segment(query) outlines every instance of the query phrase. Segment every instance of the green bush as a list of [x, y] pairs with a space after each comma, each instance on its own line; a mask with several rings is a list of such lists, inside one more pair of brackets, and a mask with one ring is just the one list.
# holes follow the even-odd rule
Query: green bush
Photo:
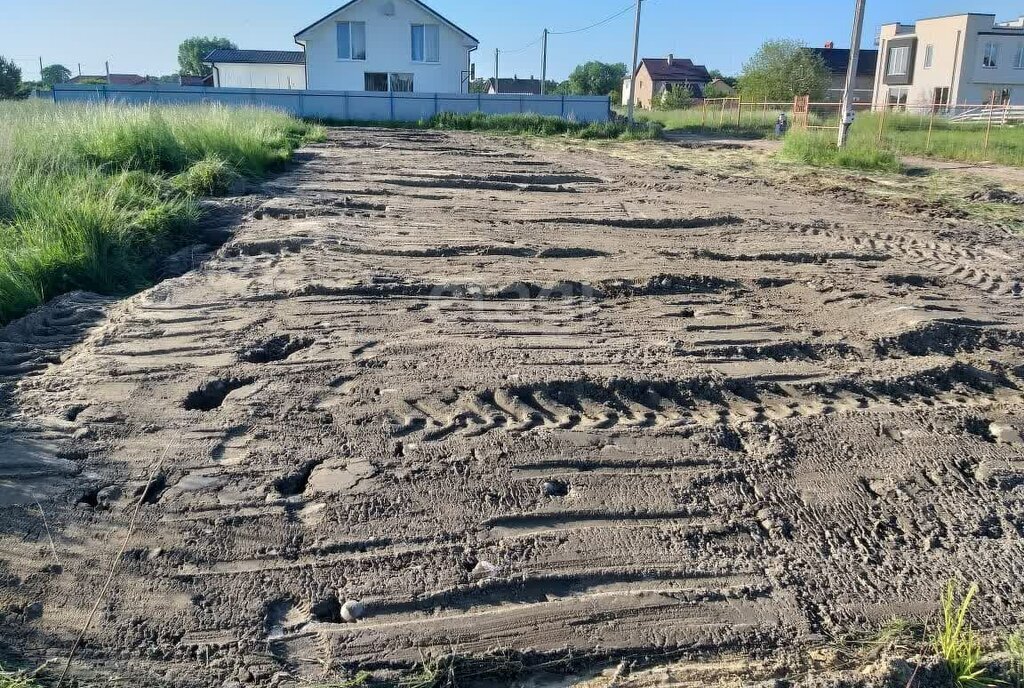
[[192, 240], [189, 228], [199, 219], [195, 196], [224, 191], [237, 173], [256, 178], [281, 165], [303, 141], [323, 139], [323, 130], [276, 111], [205, 106], [186, 107], [66, 106], [30, 102], [0, 104], [0, 191], [0, 323], [6, 322], [59, 294], [78, 289], [110, 294], [130, 293], [149, 284], [163, 256]]
[[792, 130], [786, 135], [782, 151], [783, 158], [811, 165], [826, 167], [839, 167], [867, 171], [898, 172], [902, 171], [902, 166], [897, 156], [889, 150], [879, 149], [874, 143], [850, 139], [846, 147], [839, 149], [831, 135], [797, 130]]

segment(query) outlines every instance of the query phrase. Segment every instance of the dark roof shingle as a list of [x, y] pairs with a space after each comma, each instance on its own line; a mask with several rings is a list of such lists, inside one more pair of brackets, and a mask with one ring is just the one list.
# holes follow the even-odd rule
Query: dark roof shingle
[[710, 82], [712, 78], [704, 65], [696, 65], [689, 59], [673, 58], [671, 64], [667, 58], [644, 58], [641, 62], [641, 66], [646, 66], [651, 78], [656, 81], [671, 81]]
[[204, 62], [211, 63], [256, 64], [277, 64], [300, 65], [305, 64], [305, 53], [301, 51], [244, 50], [215, 49], [204, 58]]
[[[810, 48], [811, 51], [821, 56], [832, 74], [845, 74], [848, 68], [850, 57], [850, 50], [838, 48]], [[859, 54], [857, 76], [875, 76], [879, 50], [861, 50]]]

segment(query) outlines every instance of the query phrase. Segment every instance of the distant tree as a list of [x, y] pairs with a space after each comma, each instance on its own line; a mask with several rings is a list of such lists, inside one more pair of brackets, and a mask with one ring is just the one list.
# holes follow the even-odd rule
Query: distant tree
[[738, 82], [741, 95], [746, 99], [779, 102], [788, 102], [796, 96], [809, 95], [813, 101], [821, 99], [826, 93], [831, 81], [830, 71], [821, 56], [807, 49], [804, 43], [792, 40], [774, 40], [764, 43], [744, 66]]
[[42, 69], [41, 76], [41, 81], [45, 88], [51, 88], [56, 84], [65, 83], [71, 79], [71, 71], [66, 67], [60, 64], [52, 64]]
[[622, 63], [609, 64], [596, 61], [591, 61], [576, 67], [567, 80], [559, 89], [568, 95], [607, 95], [611, 94], [616, 98], [620, 98], [623, 81], [629, 72], [626, 65]]
[[46, 90], [48, 87], [40, 81], [22, 81], [18, 92], [15, 97], [18, 99], [25, 99], [31, 97], [36, 90]]
[[653, 100], [653, 108], [659, 110], [675, 110], [684, 109], [690, 106], [693, 101], [693, 91], [688, 85], [677, 85], [670, 88], [666, 88], [660, 95]]
[[22, 80], [22, 73], [20, 68], [12, 61], [0, 56], [0, 100], [9, 99], [13, 99], [19, 96], [19, 91]]
[[731, 87], [736, 87], [738, 81], [738, 77], [727, 76], [717, 69], [712, 69], [708, 71], [712, 80], [720, 79]]
[[178, 61], [181, 74], [193, 76], [209, 76], [212, 72], [212, 68], [203, 64], [204, 58], [212, 51], [216, 49], [237, 49], [236, 45], [227, 38], [217, 37], [191, 37], [181, 43], [178, 52]]

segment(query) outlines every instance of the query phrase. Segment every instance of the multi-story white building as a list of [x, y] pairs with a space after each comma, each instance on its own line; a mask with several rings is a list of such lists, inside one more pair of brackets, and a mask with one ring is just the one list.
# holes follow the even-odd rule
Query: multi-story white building
[[305, 51], [307, 88], [321, 90], [459, 93], [467, 90], [471, 72], [471, 54], [480, 44], [475, 38], [419, 0], [353, 0], [296, 34], [295, 40]]
[[419, 0], [352, 0], [299, 32], [294, 38], [302, 51], [254, 50], [214, 50], [204, 60], [213, 69], [213, 86], [224, 87], [350, 91], [446, 93], [466, 93], [472, 74], [471, 55], [480, 45], [475, 38]]
[[875, 78], [873, 103], [877, 108], [887, 104], [916, 108], [964, 104], [975, 105], [990, 103], [1024, 105], [1024, 18], [1000, 24], [992, 14], [963, 14], [921, 20], [912, 25], [890, 24], [882, 26], [879, 38], [880, 55]]

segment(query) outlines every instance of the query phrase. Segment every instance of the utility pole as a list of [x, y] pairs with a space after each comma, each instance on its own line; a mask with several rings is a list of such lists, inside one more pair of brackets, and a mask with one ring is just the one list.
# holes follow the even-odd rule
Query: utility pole
[[78, 76], [81, 77], [82, 75], [82, 71], [81, 64], [79, 61], [78, 66]]
[[110, 72], [109, 61], [105, 61], [106, 78], [106, 82], [109, 87], [110, 84]]
[[547, 56], [549, 31], [546, 27], [543, 31], [542, 56], [542, 68], [541, 91], [541, 95], [546, 95]]
[[845, 147], [851, 126], [855, 116], [853, 109], [854, 97], [858, 68], [860, 47], [862, 40], [864, 17], [866, 0], [856, 0], [856, 7], [850, 47], [850, 56], [843, 99], [842, 118], [840, 124], [837, 144], [839, 148]]
[[634, 124], [634, 116], [636, 85], [636, 77], [637, 65], [639, 58], [639, 43], [641, 19], [642, 0], [636, 0], [636, 11], [632, 70], [630, 77], [628, 112], [628, 120], [630, 124]]
[[495, 52], [494, 80], [494, 90], [495, 94], [499, 93], [498, 83], [499, 67], [499, 61], [500, 49], [496, 49]]
[[42, 56], [39, 57], [40, 75], [40, 81], [42, 81], [43, 77], [43, 68], [44, 70], [43, 64], [43, 60]]

